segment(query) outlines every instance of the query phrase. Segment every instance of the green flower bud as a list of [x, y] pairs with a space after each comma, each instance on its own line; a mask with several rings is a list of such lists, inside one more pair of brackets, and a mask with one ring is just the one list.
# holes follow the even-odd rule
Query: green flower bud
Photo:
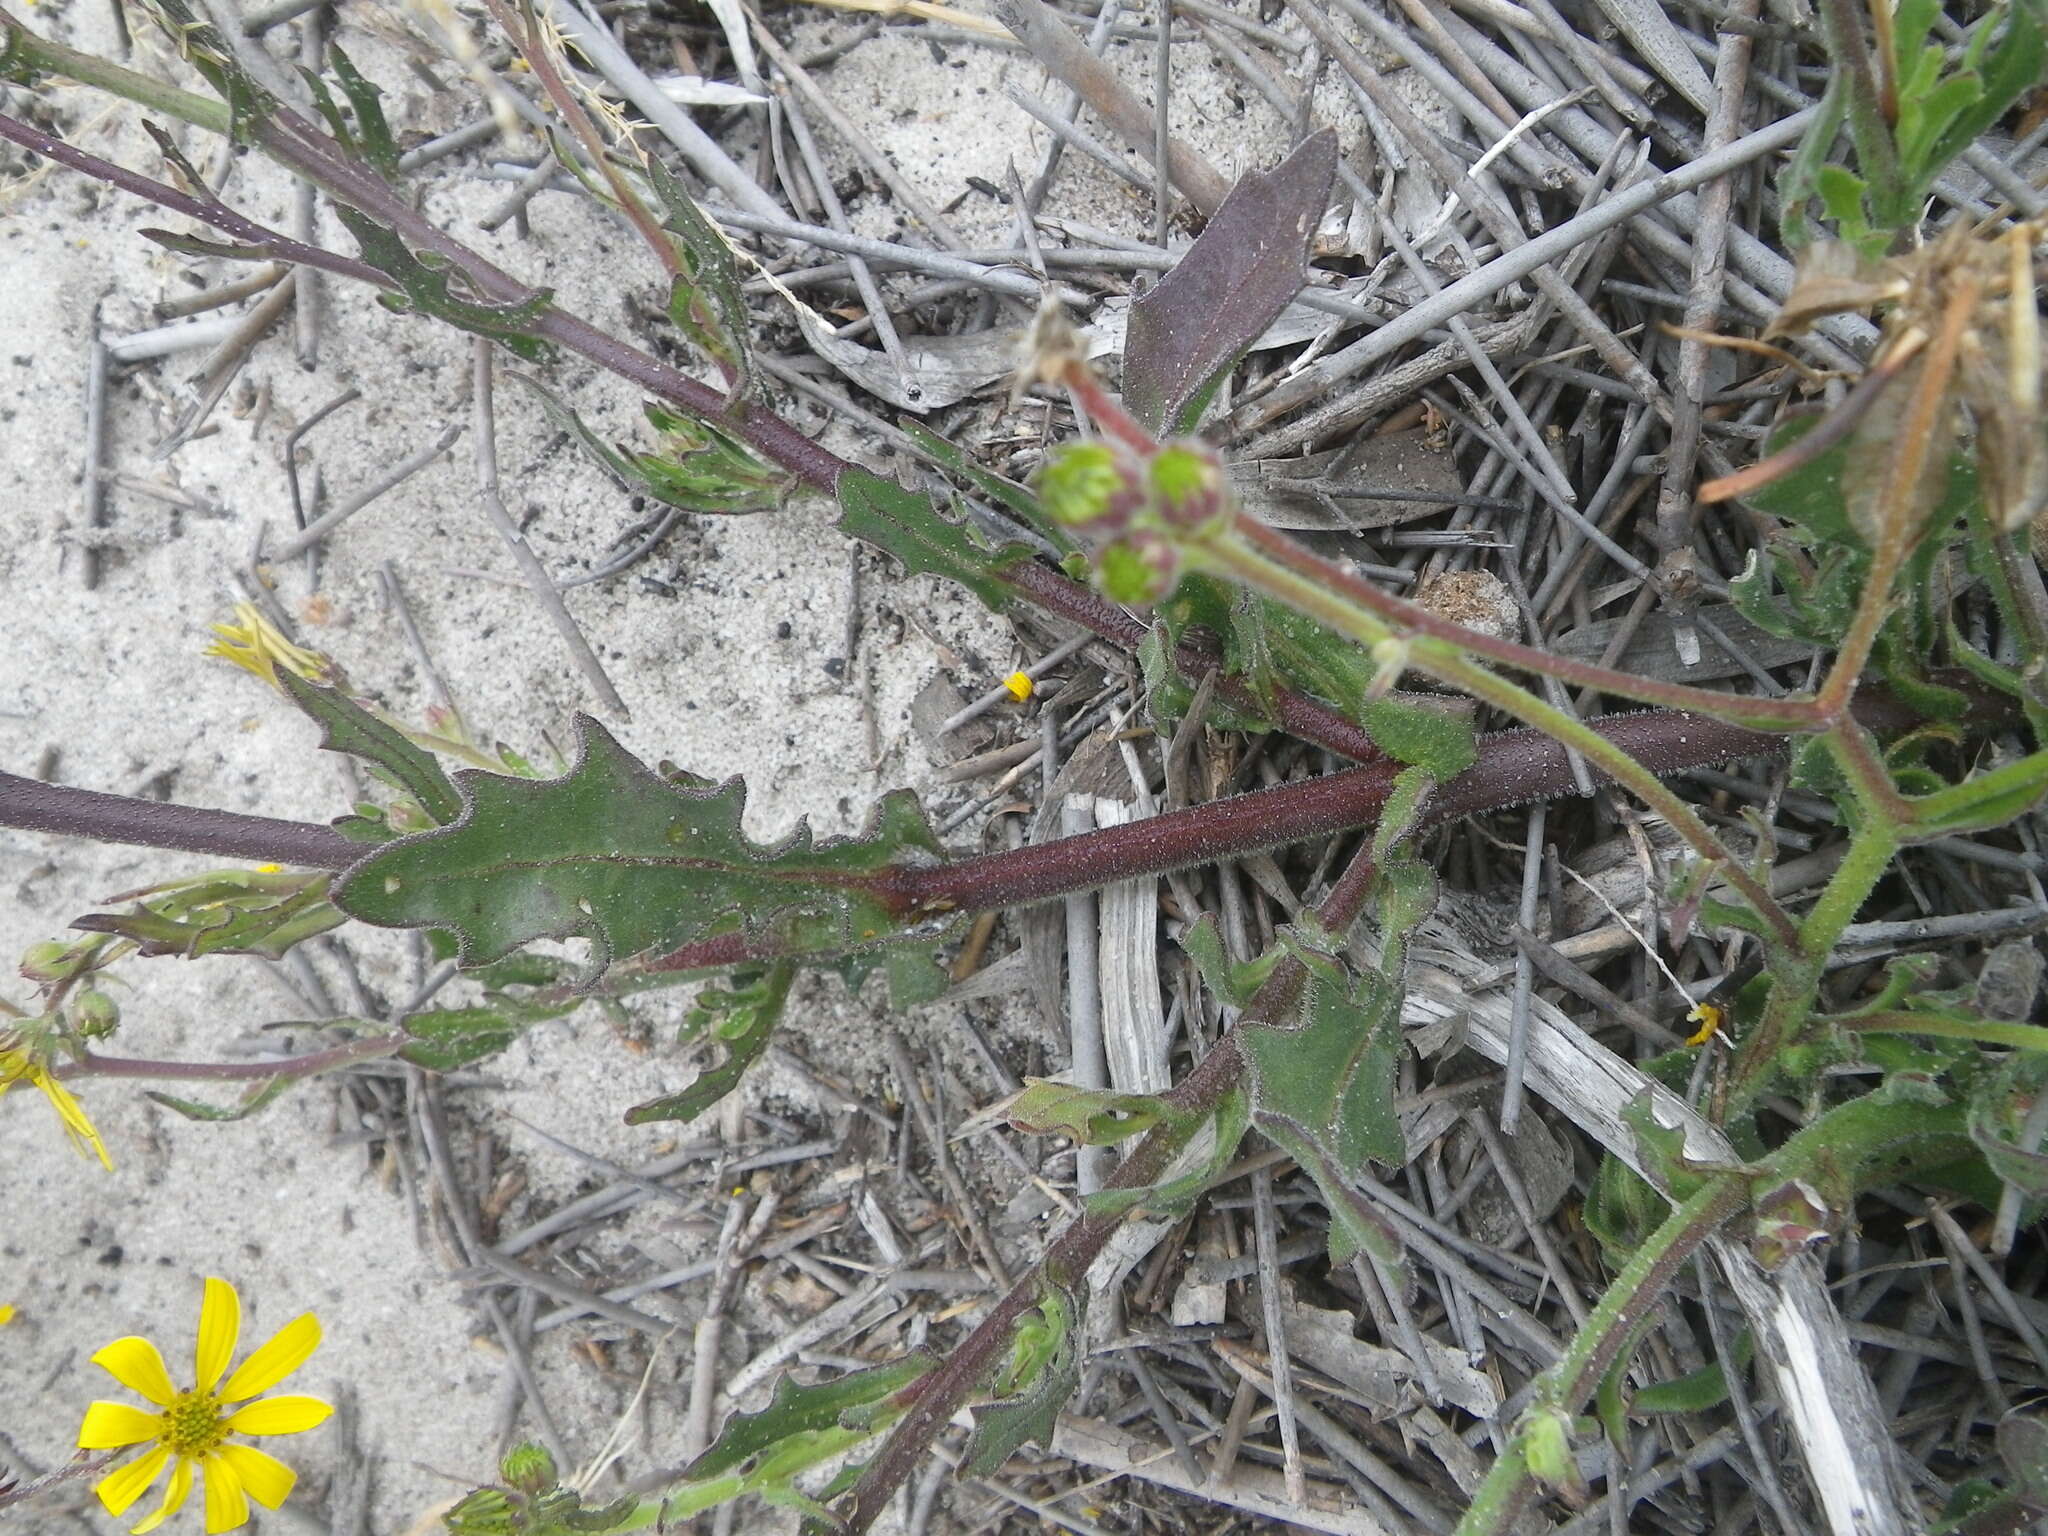
[[105, 1038], [117, 1029], [120, 1018], [120, 1007], [105, 991], [94, 988], [83, 991], [71, 1000], [74, 1026], [80, 1035], [90, 1039]]
[[527, 1442], [514, 1447], [505, 1454], [500, 1463], [500, 1476], [508, 1486], [530, 1495], [538, 1494], [556, 1485], [558, 1480], [555, 1462], [546, 1448], [536, 1443]]
[[1556, 1406], [1531, 1407], [1518, 1426], [1525, 1439], [1525, 1457], [1531, 1476], [1574, 1503], [1584, 1499], [1586, 1492], [1571, 1445], [1571, 1417]]
[[1178, 581], [1180, 555], [1170, 544], [1154, 535], [1139, 534], [1107, 545], [1098, 556], [1097, 579], [1101, 590], [1115, 602], [1137, 604], [1154, 604], [1172, 593]]
[[1108, 523], [1121, 528], [1138, 499], [1128, 471], [1113, 449], [1099, 441], [1067, 445], [1054, 453], [1039, 471], [1036, 488], [1045, 511], [1056, 521], [1067, 526], [1084, 527]]
[[1225, 474], [1214, 453], [1198, 445], [1180, 443], [1163, 446], [1147, 465], [1148, 480], [1157, 509], [1167, 522], [1181, 528], [1198, 529], [1212, 522], [1228, 510]]
[[25, 980], [45, 984], [66, 980], [78, 972], [85, 958], [75, 947], [58, 941], [44, 941], [32, 945], [24, 951], [19, 973]]

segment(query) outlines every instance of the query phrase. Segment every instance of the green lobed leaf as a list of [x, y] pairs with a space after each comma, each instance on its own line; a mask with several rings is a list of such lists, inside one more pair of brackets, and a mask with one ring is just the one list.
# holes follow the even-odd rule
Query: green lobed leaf
[[1368, 700], [1357, 713], [1359, 722], [1382, 751], [1397, 761], [1425, 769], [1437, 782], [1466, 771], [1476, 760], [1476, 742], [1471, 715], [1449, 713], [1420, 702], [1388, 697]]
[[1157, 1095], [1119, 1093], [1112, 1090], [1086, 1088], [1069, 1083], [1032, 1078], [1000, 1108], [1013, 1127], [1029, 1134], [1057, 1134], [1090, 1146], [1111, 1146], [1181, 1113]]
[[1050, 1450], [1058, 1415], [1080, 1382], [1081, 1354], [1078, 1326], [1085, 1307], [1081, 1294], [1055, 1283], [1041, 1274], [1039, 1307], [1016, 1324], [1011, 1352], [994, 1387], [1002, 1400], [974, 1409], [975, 1426], [961, 1468], [967, 1476], [986, 1476], [995, 1472], [1014, 1451], [1031, 1440]]
[[1399, 1263], [1399, 1242], [1390, 1225], [1367, 1205], [1353, 1186], [1372, 1162], [1398, 1167], [1407, 1153], [1394, 1103], [1394, 1079], [1401, 1047], [1401, 987], [1381, 974], [1369, 972], [1352, 984], [1334, 959], [1291, 935], [1289, 948], [1309, 973], [1294, 1017], [1285, 1023], [1256, 1023], [1241, 1029], [1240, 1043], [1247, 1059], [1253, 1119], [1263, 1134], [1288, 1151], [1316, 1181], [1331, 1215], [1330, 1252], [1339, 1263], [1363, 1250], [1388, 1263]]
[[491, 1057], [514, 1043], [530, 1026], [566, 1015], [581, 1005], [580, 997], [553, 1003], [499, 996], [477, 1006], [429, 1010], [406, 1017], [403, 1027], [410, 1040], [397, 1054], [410, 1063], [434, 1071], [452, 1071]]
[[1275, 945], [1253, 960], [1241, 963], [1232, 961], [1224, 949], [1220, 921], [1215, 913], [1205, 913], [1179, 939], [1181, 946], [1194, 962], [1204, 985], [1225, 1003], [1236, 1008], [1244, 1008], [1271, 973], [1289, 955], [1285, 946]]
[[268, 249], [212, 240], [157, 228], [144, 228], [138, 231], [140, 235], [163, 248], [183, 255], [243, 262], [258, 262], [273, 260], [273, 253]]
[[784, 961], [755, 973], [739, 975], [730, 989], [706, 988], [697, 998], [684, 1027], [685, 1039], [713, 1039], [725, 1047], [722, 1059], [705, 1068], [685, 1090], [634, 1106], [625, 1116], [626, 1124], [635, 1125], [667, 1120], [688, 1122], [736, 1089], [750, 1066], [763, 1054], [782, 1018], [796, 967]]
[[1916, 169], [1921, 189], [1931, 184], [1947, 164], [2005, 115], [2028, 91], [2037, 88], [2048, 74], [2048, 8], [2038, 0], [2016, 0], [2002, 8], [2004, 28], [1998, 49], [1987, 59], [1982, 58], [1992, 35], [2001, 23], [2001, 11], [1989, 13], [1975, 22], [1965, 57], [1975, 67], [1964, 72], [1973, 89], [1957, 95], [1955, 109], [1921, 154]]
[[[1846, 444], [1836, 444], [1752, 492], [1746, 499], [1757, 506], [1792, 523], [1824, 543], [1861, 548], [1864, 542], [1851, 524], [1843, 487], [1843, 470], [1848, 457]], [[1767, 436], [1760, 457], [1769, 457], [1792, 447], [1822, 422], [1819, 413], [1792, 417]]]
[[623, 487], [685, 511], [722, 515], [771, 510], [781, 505], [791, 483], [791, 477], [762, 463], [744, 444], [716, 424], [686, 418], [651, 403], [644, 408], [648, 420], [664, 437], [661, 453], [646, 453], [607, 443], [573, 409], [533, 378], [513, 371], [507, 374], [535, 395], [552, 422], [575, 438], [582, 448]]
[[315, 104], [337, 140], [369, 163], [388, 182], [396, 182], [400, 174], [399, 151], [381, 107], [379, 88], [362, 76], [339, 45], [329, 47], [330, 64], [353, 113], [353, 125], [337, 104], [323, 79], [316, 72], [300, 67], [299, 74], [313, 93]]
[[1693, 1196], [1707, 1179], [1724, 1170], [1698, 1163], [1685, 1153], [1686, 1132], [1680, 1127], [1666, 1127], [1656, 1118], [1653, 1096], [1646, 1090], [1622, 1109], [1622, 1118], [1633, 1132], [1637, 1161], [1650, 1181], [1673, 1205]]
[[1300, 952], [1310, 971], [1298, 1025], [1258, 1024], [1243, 1030], [1241, 1041], [1250, 1065], [1255, 1121], [1263, 1131], [1277, 1123], [1327, 1149], [1336, 1168], [1348, 1175], [1361, 1175], [1372, 1161], [1391, 1167], [1405, 1162], [1406, 1150], [1393, 1104], [1393, 1078], [1400, 1048], [1399, 989], [1372, 972], [1349, 986], [1335, 963], [1323, 957], [1308, 958]]
[[1208, 1150], [1189, 1171], [1148, 1186], [1131, 1189], [1104, 1190], [1084, 1198], [1084, 1206], [1092, 1217], [1136, 1213], [1146, 1219], [1180, 1219], [1191, 1212], [1201, 1194], [1226, 1171], [1250, 1124], [1250, 1102], [1244, 1093], [1234, 1090], [1225, 1094], [1214, 1113], [1212, 1135]]
[[998, 573], [1031, 555], [1021, 544], [990, 551], [965, 527], [945, 520], [929, 498], [856, 468], [841, 473], [837, 486], [841, 514], [836, 525], [842, 533], [886, 551], [912, 574], [936, 574], [966, 587], [993, 612], [1003, 612], [1017, 595]]
[[395, 312], [425, 314], [461, 330], [495, 340], [528, 362], [540, 362], [548, 353], [548, 347], [534, 331], [534, 324], [552, 305], [552, 290], [541, 289], [518, 303], [500, 303], [456, 294], [446, 265], [436, 253], [415, 254], [397, 233], [347, 205], [336, 203], [333, 211], [355, 239], [365, 260], [396, 282], [399, 292], [380, 292], [378, 301]]
[[144, 1096], [191, 1121], [210, 1123], [230, 1123], [251, 1117], [269, 1106], [290, 1086], [300, 1079], [292, 1075], [280, 1074], [253, 1084], [234, 1105], [217, 1106], [177, 1097], [155, 1090], [145, 1090]]
[[706, 417], [685, 416], [651, 401], [643, 406], [644, 415], [662, 436], [660, 452], [626, 454], [634, 479], [660, 501], [687, 510], [724, 516], [780, 508], [794, 482], [793, 475], [765, 464], [743, 441], [718, 422]]
[[217, 954], [250, 954], [277, 960], [299, 942], [339, 926], [347, 919], [328, 902], [328, 875], [316, 874], [228, 870], [176, 882], [149, 895], [126, 912], [86, 914], [71, 924], [80, 931], [116, 934], [134, 941], [143, 956], [175, 955], [188, 958]]
[[384, 772], [438, 824], [445, 825], [461, 814], [461, 798], [435, 758], [386, 721], [380, 720], [338, 689], [316, 685], [282, 667], [275, 670], [278, 681], [295, 705], [322, 727], [320, 747], [360, 758]]
[[1816, 192], [1818, 175], [1838, 137], [1846, 110], [1847, 94], [1844, 71], [1831, 71], [1814, 118], [1780, 175], [1777, 188], [1780, 208], [1779, 231], [1783, 245], [1794, 253], [1803, 250], [1813, 240], [1807, 206]]
[[720, 230], [705, 218], [684, 186], [654, 154], [644, 158], [649, 178], [665, 210], [663, 227], [676, 236], [684, 269], [672, 286], [668, 308], [671, 318], [697, 346], [735, 371], [729, 394], [734, 402], [744, 397], [749, 383], [748, 313], [732, 248]]
[[757, 1473], [768, 1455], [793, 1439], [838, 1429], [872, 1432], [892, 1407], [892, 1400], [935, 1367], [929, 1356], [913, 1355], [902, 1360], [853, 1372], [811, 1385], [800, 1384], [786, 1375], [778, 1378], [768, 1406], [756, 1412], [732, 1415], [713, 1444], [683, 1470], [686, 1480], [701, 1482], [727, 1475]]
[[904, 938], [909, 914], [892, 897], [894, 871], [904, 862], [933, 863], [943, 856], [913, 796], [900, 791], [883, 798], [867, 835], [814, 843], [806, 825], [777, 846], [757, 846], [742, 832], [745, 786], [735, 778], [712, 792], [675, 787], [632, 756], [595, 720], [579, 716], [577, 761], [560, 779], [531, 780], [465, 770], [455, 780], [466, 806], [455, 824], [402, 838], [375, 849], [339, 878], [333, 899], [349, 915], [377, 926], [445, 929], [453, 934], [464, 966], [490, 963], [533, 939], [587, 938], [594, 948], [591, 982], [613, 958], [670, 950], [695, 940], [741, 931], [791, 953], [835, 953]]

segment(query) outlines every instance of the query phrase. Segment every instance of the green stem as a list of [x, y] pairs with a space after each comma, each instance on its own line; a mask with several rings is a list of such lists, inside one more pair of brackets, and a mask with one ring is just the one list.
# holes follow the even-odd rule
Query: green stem
[[1966, 1040], [1984, 1044], [2048, 1053], [2048, 1027], [2028, 1023], [1979, 1018], [1968, 1015], [1900, 1010], [1883, 1010], [1834, 1020], [1842, 1028], [1856, 1032], [1915, 1034]]
[[1819, 964], [1829, 954], [1888, 869], [1902, 842], [1896, 824], [1873, 820], [1852, 835], [1843, 859], [1804, 921], [1799, 931], [1799, 951], [1812, 964]]
[[[1795, 943], [1772, 959], [1772, 985], [1760, 1019], [1738, 1044], [1719, 1118], [1739, 1117], [1766, 1087], [1781, 1053], [1796, 1042], [1812, 1012], [1826, 958], [1889, 867], [1902, 842], [1898, 823], [1866, 812], [1865, 822], [1850, 839], [1843, 860], [1800, 926]], [[1852, 724], [1831, 734], [1831, 741], [1857, 729]]]
[[1456, 1536], [1501, 1536], [1512, 1528], [1533, 1492], [1530, 1446], [1546, 1417], [1575, 1414], [1618, 1363], [1636, 1332], [1698, 1246], [1749, 1201], [1752, 1190], [1765, 1194], [1794, 1178], [1843, 1181], [1854, 1190], [1897, 1177], [1912, 1167], [1946, 1160], [1969, 1148], [1961, 1105], [1932, 1106], [1879, 1092], [1838, 1106], [1800, 1131], [1757, 1168], [1716, 1174], [1685, 1199], [1632, 1255], [1560, 1359], [1536, 1380], [1530, 1405], [1507, 1449], [1496, 1461], [1457, 1528]]
[[1903, 189], [1895, 142], [1884, 108], [1883, 92], [1854, 0], [1822, 0], [1816, 8], [1824, 45], [1836, 73], [1846, 84], [1846, 112], [1859, 169], [1866, 182], [1874, 226], [1888, 233], [1901, 222], [1898, 213]]
[[1394, 635], [1430, 638], [1514, 669], [1553, 677], [1566, 685], [1736, 723], [1758, 731], [1816, 731], [1828, 723], [1814, 700], [1795, 697], [1769, 698], [1735, 695], [1642, 677], [1556, 655], [1470, 629], [1413, 602], [1382, 591], [1252, 517], [1239, 513], [1226, 533], [1188, 541], [1187, 555], [1216, 574], [1232, 575], [1232, 566], [1218, 563], [1225, 545], [1253, 551], [1275, 571], [1286, 571], [1303, 597], [1295, 605], [1330, 624], [1341, 612], [1349, 635], [1364, 636], [1360, 621], [1376, 623], [1365, 643]]
[[[1638, 1322], [1657, 1303], [1696, 1248], [1745, 1201], [1748, 1185], [1741, 1176], [1732, 1174], [1715, 1177], [1673, 1210], [1662, 1225], [1638, 1247], [1572, 1340], [1564, 1355], [1538, 1378], [1529, 1415], [1546, 1410], [1573, 1414], [1588, 1400], [1615, 1363]], [[1513, 1529], [1533, 1490], [1528, 1454], [1533, 1435], [1526, 1416], [1506, 1450], [1497, 1458], [1456, 1529], [1455, 1536], [1499, 1536]]]
[[22, 26], [14, 16], [0, 9], [0, 34], [5, 40], [0, 61], [10, 71], [55, 74], [127, 99], [154, 111], [222, 135], [230, 133], [230, 111], [224, 103], [186, 91], [101, 58], [43, 39]]
[[1389, 624], [1355, 600], [1350, 589], [1303, 574], [1294, 567], [1320, 558], [1301, 550], [1285, 563], [1267, 553], [1277, 538], [1268, 529], [1259, 544], [1226, 535], [1195, 546], [1197, 562], [1294, 607], [1333, 630], [1372, 648], [1390, 643], [1409, 646], [1409, 659], [1420, 669], [1484, 701], [1585, 756], [1665, 818], [1701, 857], [1714, 863], [1789, 949], [1799, 933], [1791, 917], [1680, 796], [1669, 790], [1649, 769], [1577, 718], [1472, 662], [1461, 650], [1462, 641], [1427, 635], [1397, 638]]

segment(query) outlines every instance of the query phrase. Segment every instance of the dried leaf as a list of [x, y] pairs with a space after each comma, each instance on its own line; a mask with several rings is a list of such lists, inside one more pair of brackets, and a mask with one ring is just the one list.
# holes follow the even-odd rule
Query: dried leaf
[[1132, 308], [1125, 337], [1125, 403], [1139, 422], [1159, 436], [1189, 431], [1220, 378], [1287, 307], [1304, 285], [1307, 249], [1327, 204], [1336, 166], [1336, 137], [1327, 129], [1308, 138], [1275, 171], [1250, 173], [1239, 182], [1185, 256], [1161, 282]]

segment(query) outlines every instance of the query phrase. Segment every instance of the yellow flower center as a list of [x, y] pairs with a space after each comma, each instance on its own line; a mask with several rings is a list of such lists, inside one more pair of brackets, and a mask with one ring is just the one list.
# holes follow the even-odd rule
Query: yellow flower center
[[159, 1437], [161, 1445], [177, 1456], [195, 1459], [202, 1458], [218, 1448], [226, 1437], [219, 1400], [213, 1393], [194, 1390], [178, 1394], [163, 1414], [163, 1428]]

